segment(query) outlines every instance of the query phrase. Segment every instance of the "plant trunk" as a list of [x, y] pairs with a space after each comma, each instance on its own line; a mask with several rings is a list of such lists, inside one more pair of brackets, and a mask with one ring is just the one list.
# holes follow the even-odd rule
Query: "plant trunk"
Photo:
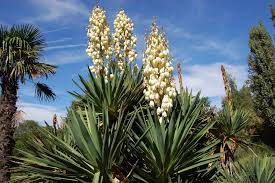
[[0, 98], [0, 182], [3, 183], [7, 183], [11, 174], [9, 173], [10, 163], [9, 156], [12, 155], [12, 151], [15, 144], [15, 142], [13, 138], [13, 136], [15, 129], [15, 119], [14, 117], [16, 113], [17, 108], [16, 106], [17, 96], [18, 84], [16, 80], [12, 80], [6, 77], [2, 78], [2, 85], [1, 83], [2, 92]]

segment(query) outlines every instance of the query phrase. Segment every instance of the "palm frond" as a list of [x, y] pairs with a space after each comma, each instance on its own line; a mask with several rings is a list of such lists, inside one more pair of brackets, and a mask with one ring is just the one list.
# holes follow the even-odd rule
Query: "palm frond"
[[38, 27], [35, 26], [30, 24], [23, 24], [21, 25], [16, 25], [12, 26], [10, 31], [12, 34], [13, 35], [21, 38], [21, 39], [25, 41], [29, 44], [31, 48], [36, 48], [34, 49], [40, 52], [46, 45], [45, 39], [44, 39], [42, 34]]
[[28, 24], [24, 24], [22, 25], [16, 25], [11, 27], [10, 29], [2, 26], [0, 32], [1, 50], [0, 48], [1, 56], [0, 69], [1, 73], [6, 75], [16, 80], [20, 80], [23, 84], [28, 76], [31, 80], [34, 72], [44, 77], [48, 77], [48, 74], [54, 74], [56, 71], [56, 66], [51, 65], [42, 63], [39, 62], [42, 52], [46, 44], [42, 34], [38, 28], [32, 25]]
[[31, 76], [31, 79], [33, 79], [33, 74], [38, 74], [36, 75], [48, 78], [48, 75], [51, 74], [55, 74], [56, 72], [57, 66], [43, 63], [32, 63], [34, 64], [30, 65], [31, 69], [28, 71], [30, 71], [29, 76]]
[[44, 100], [48, 101], [50, 100], [54, 100], [56, 96], [56, 95], [52, 90], [50, 87], [43, 83], [38, 82], [36, 83], [35, 84], [35, 93], [38, 98]]

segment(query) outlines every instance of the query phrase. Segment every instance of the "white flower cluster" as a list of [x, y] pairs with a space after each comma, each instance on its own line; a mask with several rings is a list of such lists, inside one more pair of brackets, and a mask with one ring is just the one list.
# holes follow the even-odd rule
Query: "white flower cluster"
[[113, 33], [113, 37], [114, 51], [118, 64], [119, 69], [124, 72], [125, 64], [127, 64], [127, 60], [130, 64], [136, 59], [137, 55], [135, 48], [136, 48], [136, 43], [137, 39], [133, 34], [133, 24], [131, 19], [125, 14], [124, 10], [120, 10], [115, 19], [114, 24], [115, 32]]
[[111, 57], [112, 53], [111, 40], [110, 33], [110, 29], [107, 22], [107, 18], [105, 12], [106, 11], [98, 6], [96, 6], [93, 10], [90, 17], [89, 21], [89, 25], [87, 34], [88, 38], [88, 46], [86, 50], [86, 52], [92, 59], [94, 65], [89, 67], [92, 73], [98, 74], [102, 72], [102, 73], [106, 75], [107, 73], [107, 68], [104, 67], [104, 62], [105, 58], [108, 59]]
[[176, 95], [176, 87], [175, 82], [172, 77], [173, 69], [171, 62], [171, 58], [169, 52], [168, 42], [164, 33], [160, 31], [156, 24], [153, 23], [151, 32], [146, 38], [146, 49], [144, 55], [143, 61], [144, 67], [144, 80], [145, 90], [144, 88], [145, 99], [148, 100], [151, 107], [157, 107], [157, 112], [160, 118], [160, 123], [165, 118], [170, 111], [173, 105], [173, 99]]

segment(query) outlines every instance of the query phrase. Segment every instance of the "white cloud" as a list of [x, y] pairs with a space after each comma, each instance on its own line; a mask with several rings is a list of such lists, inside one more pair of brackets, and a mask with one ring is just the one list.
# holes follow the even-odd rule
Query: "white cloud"
[[55, 32], [59, 32], [70, 28], [68, 27], [60, 27], [60, 28], [49, 30], [43, 31], [44, 34], [54, 33]]
[[87, 44], [82, 44], [84, 43], [80, 44], [68, 44], [64, 45], [50, 46], [45, 48], [45, 50], [48, 50], [46, 51], [50, 50], [63, 49], [68, 48], [83, 47], [87, 46]]
[[88, 57], [85, 52], [85, 51], [78, 49], [80, 50], [74, 50], [58, 51], [47, 55], [46, 58], [45, 62], [50, 64], [61, 65], [75, 63], [84, 61], [88, 59]]
[[[238, 40], [221, 38], [216, 35], [212, 35], [200, 34], [194, 33], [187, 30], [183, 27], [175, 24], [168, 19], [163, 18], [161, 19], [157, 19], [157, 24], [158, 22], [159, 27], [163, 28], [164, 32], [167, 34], [169, 39], [177, 39], [177, 42], [170, 42], [173, 47], [174, 52], [181, 53], [176, 55], [176, 57], [183, 57], [186, 61], [186, 55], [182, 56], [182, 52], [181, 48], [187, 49], [191, 49], [192, 52], [196, 51], [199, 52], [212, 52], [218, 55], [226, 56], [235, 59], [239, 59], [241, 56], [240, 48], [240, 44]], [[134, 22], [139, 26], [146, 27], [147, 31], [149, 29], [153, 19], [149, 19], [140, 14], [133, 15]], [[199, 8], [199, 9], [203, 9], [203, 4], [200, 0], [196, 0], [195, 6]], [[185, 41], [184, 44], [186, 45], [180, 45], [183, 43], [178, 43], [181, 39]], [[188, 57], [191, 58], [190, 54]], [[202, 10], [197, 10], [200, 11]]]
[[163, 20], [159, 23], [162, 23], [164, 27], [164, 31], [173, 36], [180, 38], [184, 38], [190, 40], [194, 39], [195, 36], [191, 33], [176, 25], [167, 20]]
[[[168, 35], [168, 36], [172, 38], [183, 39], [188, 42], [186, 43], [189, 49], [190, 48], [194, 51], [198, 51], [203, 52], [207, 51], [208, 52], [212, 51], [216, 54], [221, 54], [219, 55], [227, 56], [233, 59], [239, 59], [240, 57], [239, 45], [240, 45], [238, 41], [233, 39], [228, 40], [221, 38], [220, 38], [215, 35], [207, 35], [197, 34], [189, 31], [171, 22], [171, 20], [165, 19], [160, 19], [158, 22], [161, 28], [163, 26], [164, 30]], [[184, 46], [180, 46], [177, 44], [172, 46], [176, 49], [178, 49], [178, 47], [186, 47]], [[196, 3], [201, 4], [200, 0]], [[181, 52], [183, 51], [179, 51], [177, 52]]]
[[36, 104], [32, 103], [19, 102], [17, 106], [18, 108], [18, 110], [22, 110], [24, 113], [25, 114], [24, 117], [25, 120], [33, 120], [38, 122], [42, 125], [44, 125], [44, 121], [49, 122], [47, 123], [51, 124], [52, 120], [54, 114], [57, 114], [58, 118], [58, 121], [61, 122], [61, 117], [65, 117], [66, 115], [66, 111], [61, 110], [56, 107], [47, 105]]
[[214, 51], [225, 56], [229, 56], [231, 58], [235, 59], [239, 59], [240, 57], [240, 53], [238, 50], [239, 47], [237, 42], [233, 40], [226, 41], [224, 40], [213, 39], [206, 38], [208, 39], [197, 39], [200, 41], [194, 42], [196, 43], [192, 45], [192, 49], [193, 48], [198, 51]]
[[61, 39], [49, 41], [47, 41], [47, 44], [54, 44], [64, 42], [70, 40], [72, 40], [72, 38], [61, 38]]
[[[236, 79], [236, 83], [238, 87], [241, 87], [246, 79], [247, 79], [247, 66], [243, 65], [234, 65], [223, 63], [214, 63], [212, 64], [198, 64], [187, 66], [183, 66], [183, 85], [188, 87], [188, 89], [191, 89], [195, 92], [201, 91], [203, 96], [214, 97], [220, 97], [225, 95], [224, 87], [221, 73], [220, 68], [221, 64], [223, 64], [225, 67], [228, 73], [229, 73]], [[178, 84], [178, 79], [177, 81], [177, 86]]]
[[55, 21], [69, 21], [74, 17], [79, 17], [87, 16], [89, 12], [89, 10], [81, 1], [77, 0], [29, 0], [35, 10], [38, 10], [39, 14], [36, 16], [31, 17], [26, 20], [32, 22]]

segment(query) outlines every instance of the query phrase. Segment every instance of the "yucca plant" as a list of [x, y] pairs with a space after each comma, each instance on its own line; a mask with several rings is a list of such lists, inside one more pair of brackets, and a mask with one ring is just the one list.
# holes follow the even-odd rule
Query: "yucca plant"
[[86, 104], [93, 103], [96, 112], [101, 112], [102, 106], [107, 106], [109, 114], [110, 120], [116, 120], [120, 110], [126, 111], [132, 111], [135, 105], [139, 105], [143, 100], [143, 76], [142, 68], [137, 74], [137, 64], [134, 65], [137, 57], [136, 46], [136, 35], [135, 37], [133, 23], [122, 8], [118, 13], [114, 21], [114, 29], [111, 33], [106, 12], [97, 2], [91, 12], [87, 32], [88, 43], [86, 51], [87, 55], [91, 58], [92, 65], [89, 66], [89, 75], [87, 79], [79, 76], [81, 84], [75, 83], [83, 93], [75, 92], [70, 93], [75, 96], [79, 106], [83, 108]]
[[140, 181], [138, 182], [149, 182], [166, 183], [169, 181], [176, 181], [175, 178], [179, 176], [184, 180], [188, 180], [189, 176], [196, 175], [198, 170], [203, 171], [202, 169], [206, 170], [207, 166], [203, 167], [203, 166], [218, 159], [219, 154], [210, 155], [211, 150], [217, 143], [217, 141], [213, 141], [205, 146], [202, 144], [202, 140], [208, 132], [208, 131], [214, 124], [213, 122], [201, 125], [197, 124], [203, 107], [201, 102], [199, 102], [199, 94], [193, 98], [192, 94], [186, 91], [184, 94], [178, 96], [176, 105], [168, 118], [160, 124], [159, 118], [155, 110], [151, 110], [148, 106], [137, 114], [139, 131], [146, 132], [141, 138], [141, 140], [137, 134], [133, 135], [136, 142], [133, 146], [141, 163], [135, 168], [134, 173], [135, 171], [134, 177]]
[[229, 173], [227, 169], [221, 169], [219, 173], [220, 173], [220, 176], [216, 177], [215, 183], [237, 183], [235, 182], [241, 183], [271, 183], [275, 182], [275, 164], [271, 157], [254, 157], [254, 158], [245, 163], [241, 162], [238, 162], [234, 163], [233, 169], [233, 173]]
[[74, 111], [70, 111], [70, 119], [67, 120], [66, 128], [66, 138], [58, 137], [48, 130], [41, 130], [40, 136], [32, 139], [29, 144], [29, 148], [24, 150], [18, 150], [24, 157], [14, 157], [14, 161], [20, 166], [13, 169], [13, 178], [10, 182], [42, 182], [46, 181], [59, 182], [111, 182], [117, 180], [126, 182], [127, 178], [121, 170], [120, 165], [122, 156], [122, 151], [125, 147], [129, 134], [130, 130], [135, 118], [135, 114], [127, 115], [121, 109], [117, 121], [110, 123], [107, 107], [103, 108], [100, 114], [96, 112], [93, 105], [88, 105], [85, 109], [85, 114]]
[[226, 103], [222, 111], [218, 114], [217, 121], [215, 128], [213, 133], [220, 141], [219, 149], [222, 154], [221, 158], [221, 162], [223, 166], [228, 166], [230, 161], [234, 160], [234, 154], [238, 146], [239, 147], [248, 148], [250, 143], [247, 139], [248, 139], [243, 132], [244, 129], [248, 126], [249, 122], [249, 118], [248, 113], [245, 112], [237, 109], [233, 111], [233, 114], [230, 110], [229, 107]]
[[69, 92], [74, 96], [75, 96], [77, 101], [81, 102], [77, 105], [82, 106], [91, 102], [94, 106], [96, 112], [101, 112], [103, 106], [107, 106], [111, 120], [118, 118], [119, 110], [122, 110], [126, 112], [134, 110], [134, 106], [138, 105], [143, 103], [144, 99], [143, 93], [142, 76], [142, 68], [138, 71], [134, 70], [131, 70], [131, 68], [125, 68], [125, 72], [121, 73], [118, 68], [117, 63], [112, 62], [110, 65], [109, 72], [111, 73], [108, 78], [108, 83], [104, 75], [99, 75], [95, 76], [90, 70], [89, 73], [89, 78], [85, 79], [81, 76], [79, 76], [81, 84], [80, 86], [76, 81], [75, 83], [81, 90], [84, 93], [74, 92]]
[[248, 147], [249, 143], [246, 136], [244, 135], [243, 130], [248, 127], [249, 123], [249, 114], [239, 109], [233, 110], [232, 96], [228, 80], [228, 76], [223, 65], [221, 65], [221, 69], [225, 88], [226, 95], [226, 99], [224, 103], [223, 109], [219, 112], [217, 117], [217, 121], [214, 127], [214, 130], [211, 131], [215, 138], [220, 140], [219, 146], [217, 146], [217, 150], [222, 154], [220, 158], [221, 164], [224, 168], [226, 167], [230, 170], [230, 165], [233, 160], [234, 162], [234, 154], [238, 146], [244, 147]]

